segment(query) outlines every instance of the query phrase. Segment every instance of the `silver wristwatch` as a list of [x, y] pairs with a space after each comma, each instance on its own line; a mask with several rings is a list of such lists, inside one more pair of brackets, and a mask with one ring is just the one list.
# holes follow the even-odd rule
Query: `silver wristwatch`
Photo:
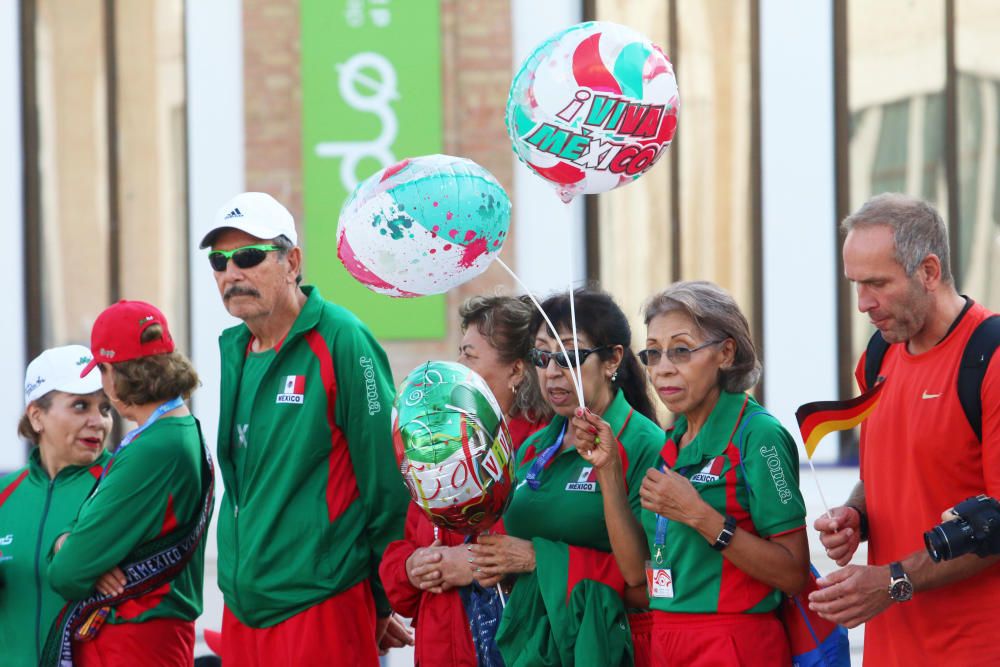
[[889, 597], [895, 602], [902, 602], [909, 601], [913, 595], [913, 586], [908, 576], [904, 571], [900, 562], [894, 562], [889, 565], [890, 571], [890, 580], [888, 589]]

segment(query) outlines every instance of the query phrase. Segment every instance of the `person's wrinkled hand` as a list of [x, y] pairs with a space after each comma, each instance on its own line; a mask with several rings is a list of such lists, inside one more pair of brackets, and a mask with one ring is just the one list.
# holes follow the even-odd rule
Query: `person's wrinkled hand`
[[405, 564], [407, 575], [411, 585], [422, 590], [429, 590], [433, 592], [441, 592], [441, 586], [443, 582], [443, 574], [441, 570], [441, 562], [443, 558], [443, 548], [439, 540], [435, 540], [430, 546], [418, 548], [410, 555]]
[[601, 470], [614, 465], [620, 465], [620, 458], [618, 448], [618, 444], [609, 424], [600, 417], [584, 408], [577, 408], [575, 414], [570, 423], [573, 429], [575, 445], [579, 455], [597, 470]]
[[442, 582], [441, 589], [446, 589], [468, 585], [473, 581], [473, 567], [469, 560], [469, 551], [465, 545], [442, 547], [440, 552], [442, 557], [438, 564]]
[[379, 655], [386, 655], [390, 649], [414, 645], [414, 640], [413, 633], [398, 617], [394, 612], [385, 618], [377, 620], [376, 635], [378, 642]]
[[471, 557], [469, 561], [474, 569], [474, 577], [484, 587], [494, 586], [505, 575], [534, 571], [536, 567], [534, 547], [530, 541], [502, 534], [488, 534], [478, 537], [478, 543], [466, 545]]
[[847, 565], [856, 551], [860, 543], [860, 512], [853, 507], [841, 506], [835, 508], [817, 518], [813, 526], [820, 534], [820, 540], [826, 550], [827, 555], [841, 567]]
[[677, 521], [693, 527], [704, 516], [707, 505], [698, 492], [687, 478], [670, 469], [663, 471], [653, 468], [649, 468], [639, 490], [642, 507], [672, 521]]
[[809, 594], [809, 607], [827, 620], [852, 628], [864, 623], [891, 605], [893, 600], [888, 595], [889, 571], [888, 566], [869, 566], [849, 565], [817, 580], [820, 589]]

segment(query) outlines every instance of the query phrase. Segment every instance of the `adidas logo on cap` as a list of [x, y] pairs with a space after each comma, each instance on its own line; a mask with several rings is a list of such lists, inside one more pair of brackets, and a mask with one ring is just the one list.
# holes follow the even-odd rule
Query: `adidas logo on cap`
[[227, 214], [224, 218], [226, 220], [237, 217], [243, 217], [243, 215], [239, 208], [235, 208]]

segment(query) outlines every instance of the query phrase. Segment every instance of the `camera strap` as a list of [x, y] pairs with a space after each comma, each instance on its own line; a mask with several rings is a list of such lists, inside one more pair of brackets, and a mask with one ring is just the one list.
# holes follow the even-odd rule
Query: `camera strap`
[[[966, 417], [978, 440], [982, 441], [982, 406], [981, 389], [989, 363], [995, 351], [1000, 345], [1000, 315], [992, 315], [981, 322], [973, 332], [966, 344], [960, 364], [957, 382], [958, 397]], [[890, 346], [877, 330], [867, 344], [864, 372], [866, 388], [872, 387], [879, 379], [878, 375], [885, 355]]]

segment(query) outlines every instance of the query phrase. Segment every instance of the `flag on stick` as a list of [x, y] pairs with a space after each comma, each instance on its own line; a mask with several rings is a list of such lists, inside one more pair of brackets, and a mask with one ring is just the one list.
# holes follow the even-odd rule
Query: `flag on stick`
[[850, 429], [856, 426], [869, 416], [878, 404], [880, 392], [884, 383], [878, 383], [871, 389], [858, 397], [845, 401], [821, 401], [804, 404], [797, 409], [796, 415], [805, 449], [810, 460], [820, 440], [830, 432]]

